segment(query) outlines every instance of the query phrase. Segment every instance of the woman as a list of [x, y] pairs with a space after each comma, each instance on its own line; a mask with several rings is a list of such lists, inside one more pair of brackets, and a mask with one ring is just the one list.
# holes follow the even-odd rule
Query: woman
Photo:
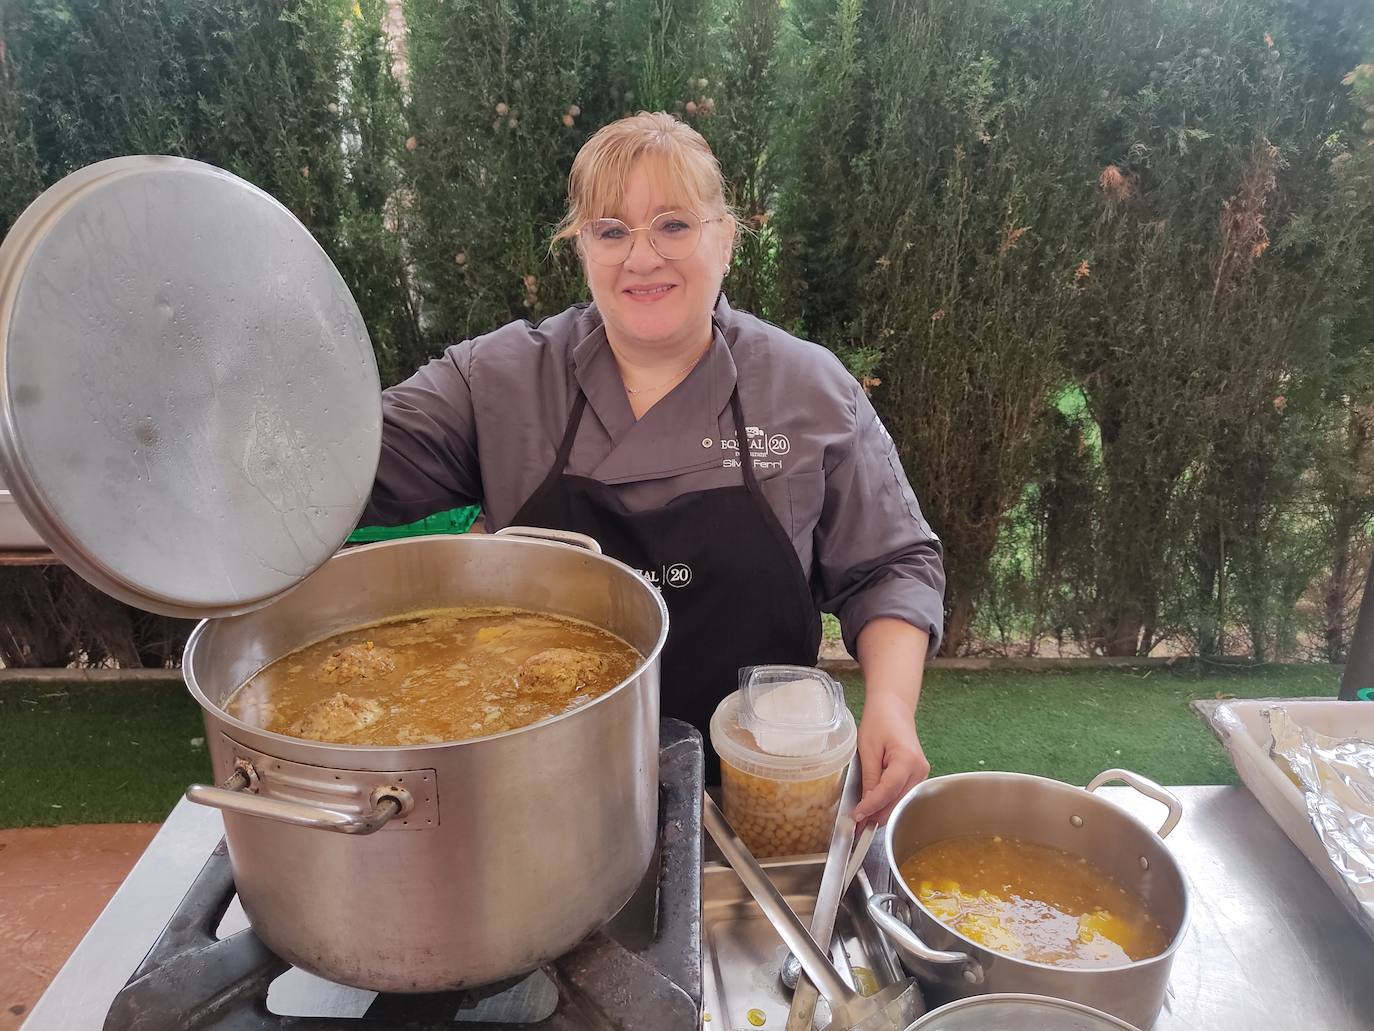
[[662, 713], [690, 721], [705, 734], [715, 705], [736, 687], [739, 667], [762, 663], [815, 664], [820, 638], [818, 607], [838, 614], [847, 645], [862, 667], [867, 693], [858, 739], [865, 784], [857, 818], [880, 819], [929, 769], [913, 725], [924, 659], [935, 648], [941, 623], [944, 581], [939, 540], [924, 521], [889, 437], [856, 381], [828, 351], [729, 307], [721, 291], [737, 229], [716, 160], [699, 133], [668, 115], [643, 113], [605, 126], [584, 144], [571, 170], [568, 212], [555, 239], [575, 240], [593, 300], [533, 325], [520, 321], [454, 347], [385, 394], [382, 457], [365, 522], [401, 524], [459, 504], [483, 503], [487, 526], [539, 525], [583, 532], [658, 584], [670, 611], [670, 632], [662, 663]]

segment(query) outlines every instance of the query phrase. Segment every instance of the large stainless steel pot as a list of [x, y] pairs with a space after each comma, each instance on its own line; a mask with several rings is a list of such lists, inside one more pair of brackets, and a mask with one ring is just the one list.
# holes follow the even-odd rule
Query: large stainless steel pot
[[[632, 569], [599, 553], [547, 540], [482, 535], [412, 539], [368, 546], [338, 554], [286, 596], [252, 613], [201, 622], [188, 642], [183, 666], [187, 687], [202, 707], [218, 788], [194, 786], [190, 798], [222, 809], [237, 892], [254, 930], [273, 951], [297, 966], [343, 984], [385, 991], [431, 991], [487, 984], [527, 972], [565, 952], [612, 917], [626, 902], [647, 870], [656, 837], [660, 652], [667, 633], [667, 612], [657, 592]], [[525, 728], [472, 741], [399, 747], [333, 745], [268, 733], [230, 716], [221, 708], [230, 694], [270, 661], [350, 627], [429, 608], [464, 605], [507, 605], [581, 618], [620, 635], [646, 657], [634, 676], [577, 711]]]
[[[1109, 1013], [1139, 1028], [1149, 1028], [1163, 1004], [1171, 964], [1188, 926], [1188, 893], [1182, 872], [1162, 840], [1176, 825], [1183, 809], [1177, 798], [1154, 782], [1126, 770], [1108, 770], [1097, 776], [1085, 790], [1055, 780], [1013, 773], [977, 772], [931, 778], [911, 791], [894, 811], [888, 827], [886, 850], [893, 881], [903, 895], [874, 896], [869, 913], [892, 941], [911, 973], [917, 977], [934, 1005], [987, 993], [1021, 993], [1067, 999]], [[1169, 938], [1169, 946], [1157, 956], [1116, 967], [1075, 969], [1030, 962], [988, 950], [940, 921], [917, 900], [900, 876], [900, 864], [922, 846], [953, 837], [972, 834], [998, 834], [1056, 847], [1086, 858], [1138, 896]], [[1169, 814], [1157, 833], [1094, 793], [1099, 786], [1118, 779], [1168, 806]], [[891, 914], [894, 907], [905, 909], [905, 921]]]
[[[222, 169], [182, 159], [133, 155], [89, 165], [52, 186], [23, 213], [0, 244], [0, 470], [24, 515], [61, 559], [102, 591], [150, 611], [202, 619], [185, 651], [185, 680], [203, 708], [219, 788], [195, 787], [190, 796], [223, 809], [238, 892], [258, 934], [295, 964], [345, 983], [386, 990], [444, 989], [500, 980], [560, 954], [618, 911], [647, 869], [656, 828], [659, 661], [668, 615], [654, 588], [623, 564], [564, 544], [488, 537], [410, 540], [336, 555], [365, 507], [380, 452], [382, 420], [377, 366], [363, 320], [340, 274], [308, 231], [279, 202]], [[576, 616], [617, 632], [646, 656], [636, 675], [584, 708], [534, 727], [471, 742], [390, 748], [335, 746], [264, 733], [223, 713], [230, 694], [271, 660], [344, 629], [431, 606], [508, 604]]]

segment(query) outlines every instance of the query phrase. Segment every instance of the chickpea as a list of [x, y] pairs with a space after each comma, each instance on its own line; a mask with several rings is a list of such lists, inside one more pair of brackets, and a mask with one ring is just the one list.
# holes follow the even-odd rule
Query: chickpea
[[752, 853], [760, 858], [783, 855], [822, 852], [828, 848], [845, 772], [844, 768], [817, 778], [797, 781], [776, 780], [748, 773], [722, 761], [722, 792], [726, 817]]

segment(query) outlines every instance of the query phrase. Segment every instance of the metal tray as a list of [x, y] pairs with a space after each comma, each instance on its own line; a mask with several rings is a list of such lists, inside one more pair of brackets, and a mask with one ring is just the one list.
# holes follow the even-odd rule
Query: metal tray
[[[780, 967], [788, 951], [731, 868], [710, 860], [703, 867], [703, 1031], [784, 1031], [792, 993], [780, 981]], [[895, 955], [865, 915], [866, 901], [873, 891], [867, 870], [860, 871], [843, 900], [830, 953], [845, 981], [867, 994], [903, 978]], [[770, 878], [802, 921], [809, 924], [824, 867], [825, 855], [760, 860]], [[824, 998], [816, 1008], [815, 1028], [823, 1028], [830, 1017]]]

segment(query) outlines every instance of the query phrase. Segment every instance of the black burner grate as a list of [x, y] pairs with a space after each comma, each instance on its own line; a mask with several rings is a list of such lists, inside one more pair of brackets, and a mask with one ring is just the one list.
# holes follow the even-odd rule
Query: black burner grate
[[[700, 734], [683, 722], [664, 720], [660, 732], [660, 829], [656, 854], [641, 888], [611, 924], [528, 980], [465, 991], [413, 995], [380, 993], [360, 1017], [281, 1016], [268, 1010], [267, 993], [273, 981], [291, 968], [247, 929], [220, 940], [215, 934], [235, 891], [225, 843], [221, 840], [154, 946], [113, 1002], [105, 1023], [106, 1031], [254, 1031], [280, 1028], [295, 1031], [639, 1031], [694, 1031], [699, 1028], [701, 1001], [701, 894], [703, 750]], [[479, 1004], [509, 993], [541, 988], [550, 1000], [551, 1015], [532, 1021], [509, 1023], [471, 1019]]]

